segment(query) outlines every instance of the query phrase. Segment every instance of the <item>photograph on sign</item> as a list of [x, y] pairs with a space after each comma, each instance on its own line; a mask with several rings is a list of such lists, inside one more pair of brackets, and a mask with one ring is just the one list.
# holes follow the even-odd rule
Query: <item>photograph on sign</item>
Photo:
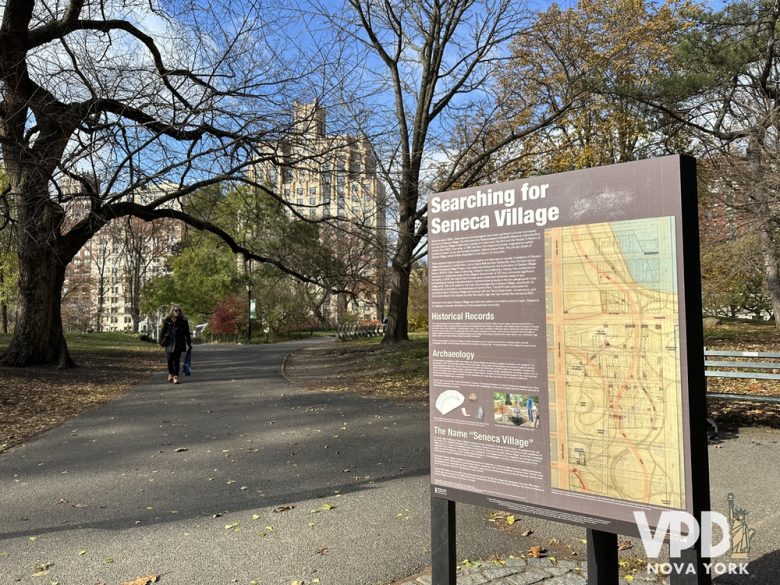
[[429, 199], [431, 454], [432, 495], [625, 533], [636, 533], [633, 512], [641, 509], [651, 521], [665, 510], [692, 510], [691, 450], [684, 278], [682, 180], [679, 156], [531, 178], [433, 195]]

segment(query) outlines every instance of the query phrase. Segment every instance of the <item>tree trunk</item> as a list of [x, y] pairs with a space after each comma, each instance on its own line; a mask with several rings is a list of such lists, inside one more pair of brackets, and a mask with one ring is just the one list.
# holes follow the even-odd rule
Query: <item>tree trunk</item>
[[410, 266], [394, 262], [391, 277], [391, 287], [390, 302], [387, 317], [387, 326], [382, 343], [393, 343], [408, 340], [408, 319], [409, 287], [411, 271]]
[[401, 228], [395, 254], [392, 263], [392, 270], [390, 278], [390, 301], [387, 313], [387, 326], [382, 343], [394, 343], [408, 340], [408, 313], [410, 280], [415, 243], [414, 232], [414, 226], [412, 222], [403, 220], [399, 223]]
[[[2, 325], [2, 333], [7, 335], [8, 331], [8, 310], [7, 303], [3, 300], [0, 304], [0, 321]], [[5, 279], [2, 271], [0, 271], [0, 287], [4, 284]]]
[[[37, 168], [37, 175], [28, 181], [17, 181], [20, 204], [18, 206], [18, 229], [19, 239], [17, 252], [19, 265], [18, 292], [18, 314], [10, 343], [2, 359], [5, 364], [20, 367], [35, 364], [55, 363], [61, 368], [76, 366], [69, 354], [62, 327], [61, 300], [66, 268], [77, 249], [65, 246], [59, 234], [64, 214], [63, 210], [49, 198], [46, 175]], [[12, 181], [19, 176], [11, 173]]]
[[761, 226], [761, 239], [766, 281], [772, 306], [776, 327], [780, 330], [780, 271], [778, 267], [778, 252], [773, 223], [767, 222]]
[[20, 246], [19, 263], [19, 298], [18, 317], [12, 338], [3, 359], [5, 364], [15, 366], [23, 366], [46, 363], [57, 363], [59, 368], [74, 367], [74, 363], [70, 356], [63, 333], [61, 313], [61, 297], [67, 263], [63, 264], [47, 244], [34, 246], [29, 241]]

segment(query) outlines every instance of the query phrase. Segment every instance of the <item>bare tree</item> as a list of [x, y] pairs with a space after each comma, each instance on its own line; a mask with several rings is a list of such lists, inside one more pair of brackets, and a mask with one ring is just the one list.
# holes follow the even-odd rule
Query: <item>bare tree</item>
[[[385, 342], [408, 340], [408, 304], [410, 275], [415, 261], [424, 255], [427, 230], [427, 193], [472, 185], [484, 177], [484, 168], [502, 148], [550, 124], [571, 105], [563, 100], [555, 101], [552, 107], [539, 108], [527, 102], [522, 122], [504, 126], [504, 134], [487, 136], [487, 128], [495, 128], [494, 119], [509, 115], [499, 97], [495, 73], [508, 56], [507, 44], [511, 39], [532, 29], [534, 17], [522, 4], [511, 0], [471, 0], [390, 2], [347, 0], [340, 12], [321, 4], [316, 11], [327, 20], [336, 37], [327, 41], [342, 47], [356, 47], [352, 56], [354, 79], [344, 79], [342, 103], [374, 146], [384, 179], [392, 195], [391, 208], [396, 215], [391, 256], [390, 294]], [[453, 140], [460, 133], [463, 139], [453, 149]]]
[[[178, 201], [202, 187], [226, 180], [248, 181], [246, 170], [263, 160], [276, 160], [275, 147], [282, 137], [290, 138], [289, 91], [307, 63], [287, 62], [276, 51], [275, 26], [268, 21], [270, 12], [254, 0], [167, 3], [155, 0], [7, 0], [0, 5], [0, 146], [11, 189], [1, 195], [0, 207], [16, 239], [19, 262], [18, 320], [3, 361], [17, 366], [50, 361], [65, 367], [73, 365], [62, 331], [61, 298], [66, 266], [85, 243], [114, 219], [131, 215], [146, 221], [169, 217], [221, 236], [233, 251], [274, 265], [305, 280], [316, 281], [316, 275], [298, 273], [277, 260], [244, 248], [219, 227], [183, 212]], [[76, 200], [82, 201], [88, 212], [76, 221], [69, 221], [66, 210]], [[62, 186], [67, 181], [80, 183], [76, 193]]]

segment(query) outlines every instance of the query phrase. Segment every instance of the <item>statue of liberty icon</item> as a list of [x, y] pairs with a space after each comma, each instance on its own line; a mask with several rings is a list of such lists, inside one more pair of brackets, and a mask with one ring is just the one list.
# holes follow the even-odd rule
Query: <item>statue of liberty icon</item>
[[732, 550], [731, 557], [736, 559], [747, 558], [751, 543], [755, 530], [749, 528], [746, 519], [747, 510], [743, 509], [735, 508], [733, 493], [729, 493], [727, 498], [729, 507], [728, 516], [731, 534], [731, 546]]

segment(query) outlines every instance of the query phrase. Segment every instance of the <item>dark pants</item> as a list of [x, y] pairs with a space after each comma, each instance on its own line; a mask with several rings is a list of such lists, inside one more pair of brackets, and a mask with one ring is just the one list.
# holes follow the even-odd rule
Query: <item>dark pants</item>
[[180, 358], [182, 352], [178, 351], [172, 352], [167, 352], [167, 361], [169, 374], [176, 376], [178, 376], [180, 369]]

